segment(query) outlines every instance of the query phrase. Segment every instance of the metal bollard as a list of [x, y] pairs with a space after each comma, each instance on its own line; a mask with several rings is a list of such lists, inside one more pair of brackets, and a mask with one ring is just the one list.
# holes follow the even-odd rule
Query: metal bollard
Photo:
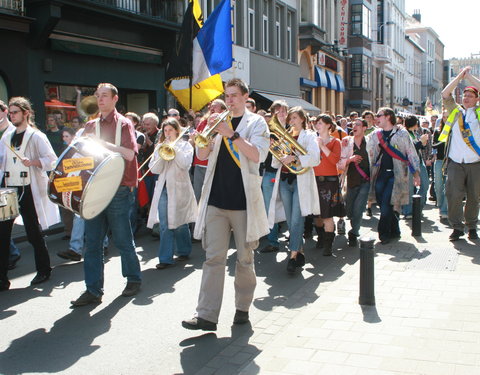
[[375, 305], [374, 284], [374, 245], [375, 239], [369, 237], [365, 237], [360, 239], [360, 282], [359, 305]]
[[412, 196], [412, 236], [421, 236], [422, 234], [421, 219], [422, 214], [421, 201], [421, 196], [417, 194], [416, 194]]

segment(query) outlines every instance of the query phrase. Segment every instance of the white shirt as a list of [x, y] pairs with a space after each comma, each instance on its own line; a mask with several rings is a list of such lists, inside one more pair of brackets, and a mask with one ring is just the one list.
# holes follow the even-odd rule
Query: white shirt
[[[448, 157], [457, 163], [474, 163], [480, 161], [480, 156], [466, 144], [461, 133], [457, 120], [452, 128], [452, 130]], [[469, 125], [476, 143], [480, 146], [480, 125], [476, 114], [474, 108], [468, 108], [465, 112], [465, 120]]]

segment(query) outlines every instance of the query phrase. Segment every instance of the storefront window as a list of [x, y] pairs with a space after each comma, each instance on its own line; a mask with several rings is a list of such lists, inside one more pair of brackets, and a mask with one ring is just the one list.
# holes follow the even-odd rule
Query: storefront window
[[[48, 116], [54, 114], [57, 121], [57, 126], [61, 127], [64, 126], [72, 127], [72, 118], [79, 116], [77, 110], [77, 106], [83, 98], [94, 94], [96, 87], [89, 87], [68, 85], [46, 84], [44, 87], [45, 97], [45, 101], [44, 103], [46, 115], [45, 123], [47, 124]], [[77, 89], [81, 92], [80, 97], [78, 96]]]

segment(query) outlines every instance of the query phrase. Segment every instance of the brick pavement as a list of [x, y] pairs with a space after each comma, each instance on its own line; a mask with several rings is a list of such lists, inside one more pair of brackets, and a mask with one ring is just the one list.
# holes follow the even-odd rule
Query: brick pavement
[[[324, 275], [314, 275], [303, 288], [274, 308], [260, 320], [254, 323], [250, 334], [240, 337], [196, 373], [200, 375], [213, 374], [321, 374], [325, 375], [342, 374], [381, 375], [394, 374], [471, 375], [480, 374], [480, 265], [480, 243], [464, 240], [454, 243], [448, 242], [449, 228], [438, 222], [438, 211], [431, 206], [425, 211], [424, 234], [419, 238], [413, 238], [405, 221], [401, 222], [402, 240], [386, 245], [376, 244], [375, 272], [376, 306], [360, 306], [358, 302], [359, 268], [358, 261], [342, 263], [342, 276], [328, 280], [328, 269], [323, 270]], [[351, 250], [351, 256], [358, 260], [358, 250]]]

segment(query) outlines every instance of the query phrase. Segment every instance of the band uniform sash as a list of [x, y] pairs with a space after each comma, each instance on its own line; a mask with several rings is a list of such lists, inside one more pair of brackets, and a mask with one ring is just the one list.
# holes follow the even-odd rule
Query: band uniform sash
[[378, 131], [377, 134], [378, 139], [381, 146], [384, 150], [386, 152], [393, 158], [397, 160], [399, 160], [407, 164], [410, 171], [413, 175], [415, 173], [415, 169], [414, 168], [406, 156], [400, 151], [387, 142], [382, 132]]

